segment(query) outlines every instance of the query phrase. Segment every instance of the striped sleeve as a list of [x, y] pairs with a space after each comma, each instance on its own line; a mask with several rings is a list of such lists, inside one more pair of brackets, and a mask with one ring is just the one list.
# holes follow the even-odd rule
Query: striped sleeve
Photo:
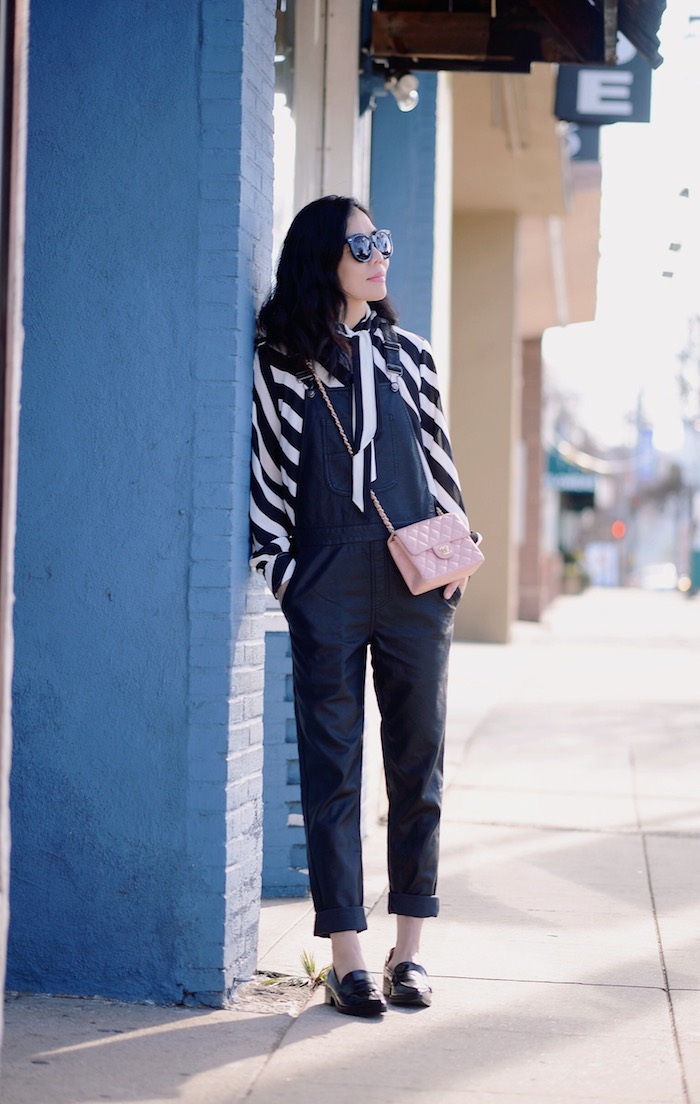
[[264, 574], [267, 583], [273, 594], [291, 577], [295, 564], [292, 552], [292, 539], [303, 415], [304, 387], [285, 367], [283, 354], [262, 346], [255, 354], [252, 426], [250, 518], [252, 554], [251, 566]]
[[409, 367], [409, 372], [404, 374], [407, 390], [407, 401], [419, 420], [421, 441], [433, 481], [436, 500], [443, 510], [460, 514], [468, 524], [458, 474], [454, 463], [448, 430], [440, 395], [438, 379], [431, 348], [428, 342], [415, 335], [399, 329], [398, 334], [402, 349], [402, 362]]

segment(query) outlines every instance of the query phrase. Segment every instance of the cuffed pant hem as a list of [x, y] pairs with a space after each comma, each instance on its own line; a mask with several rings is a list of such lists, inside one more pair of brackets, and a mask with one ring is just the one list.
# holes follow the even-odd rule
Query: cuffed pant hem
[[367, 924], [365, 912], [362, 906], [323, 910], [317, 913], [315, 921], [314, 932], [315, 936], [327, 937], [336, 932], [347, 931], [354, 931], [361, 932], [367, 930]]
[[439, 911], [439, 898], [435, 896], [424, 896], [410, 895], [390, 892], [388, 900], [388, 913], [419, 918], [437, 917]]

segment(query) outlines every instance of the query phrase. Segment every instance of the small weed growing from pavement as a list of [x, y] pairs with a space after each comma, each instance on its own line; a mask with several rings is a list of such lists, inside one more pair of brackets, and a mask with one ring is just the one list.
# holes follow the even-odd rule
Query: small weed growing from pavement
[[309, 986], [313, 991], [324, 982], [331, 966], [318, 969], [313, 955], [304, 949], [301, 955], [302, 976], [297, 976], [272, 973], [267, 973], [264, 977], [264, 985]]
[[304, 950], [301, 956], [302, 967], [311, 987], [314, 989], [324, 982], [330, 969], [330, 965], [322, 968], [318, 971], [313, 955]]

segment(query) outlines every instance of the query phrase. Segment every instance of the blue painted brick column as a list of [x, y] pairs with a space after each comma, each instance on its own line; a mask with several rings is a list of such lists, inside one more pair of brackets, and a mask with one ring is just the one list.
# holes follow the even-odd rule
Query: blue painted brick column
[[400, 112], [391, 94], [379, 97], [372, 118], [371, 181], [370, 190], [372, 211], [379, 223], [391, 227], [396, 249], [390, 267], [389, 292], [399, 311], [401, 323], [408, 329], [429, 338], [431, 333], [431, 306], [433, 271], [436, 145], [437, 73], [420, 73], [419, 104], [411, 112]]
[[272, 213], [272, 115], [275, 0], [149, 0], [75, 0], [70, 5], [34, 4], [31, 31], [24, 362], [18, 515], [14, 741], [11, 804], [13, 837], [8, 984], [14, 988], [138, 999], [225, 1004], [235, 981], [255, 969], [261, 870], [263, 627], [264, 594], [249, 576], [247, 506], [254, 303], [269, 281]]
[[[294, 704], [290, 637], [283, 623], [277, 630], [268, 626], [265, 636], [264, 755], [264, 817], [263, 896], [267, 898], [307, 896], [309, 887], [306, 846], [300, 793], [299, 760]], [[268, 620], [284, 623], [282, 615], [268, 613]]]
[[262, 731], [265, 594], [256, 580], [251, 582], [247, 560], [253, 325], [255, 307], [270, 282], [273, 164], [272, 116], [275, 0], [234, 4], [240, 15], [234, 20], [228, 0], [203, 0], [201, 21], [202, 59], [201, 71], [200, 234], [195, 410], [194, 527], [189, 599], [191, 638], [189, 751], [192, 781], [188, 814], [188, 849], [193, 877], [203, 879], [204, 893], [213, 906], [206, 914], [196, 908], [202, 890], [195, 884], [189, 918], [191, 942], [183, 964], [184, 988], [201, 1002], [215, 1004], [229, 995], [237, 979], [253, 972], [256, 965], [262, 855]]

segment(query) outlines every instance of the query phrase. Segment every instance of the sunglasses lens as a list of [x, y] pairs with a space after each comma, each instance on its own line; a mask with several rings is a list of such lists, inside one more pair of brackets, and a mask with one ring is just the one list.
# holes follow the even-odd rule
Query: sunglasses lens
[[374, 241], [379, 252], [386, 258], [392, 254], [393, 248], [390, 232], [385, 230], [379, 230], [374, 235]]
[[370, 260], [372, 249], [372, 241], [367, 235], [357, 234], [348, 239], [348, 243], [350, 247], [353, 257], [358, 261], [364, 263]]

